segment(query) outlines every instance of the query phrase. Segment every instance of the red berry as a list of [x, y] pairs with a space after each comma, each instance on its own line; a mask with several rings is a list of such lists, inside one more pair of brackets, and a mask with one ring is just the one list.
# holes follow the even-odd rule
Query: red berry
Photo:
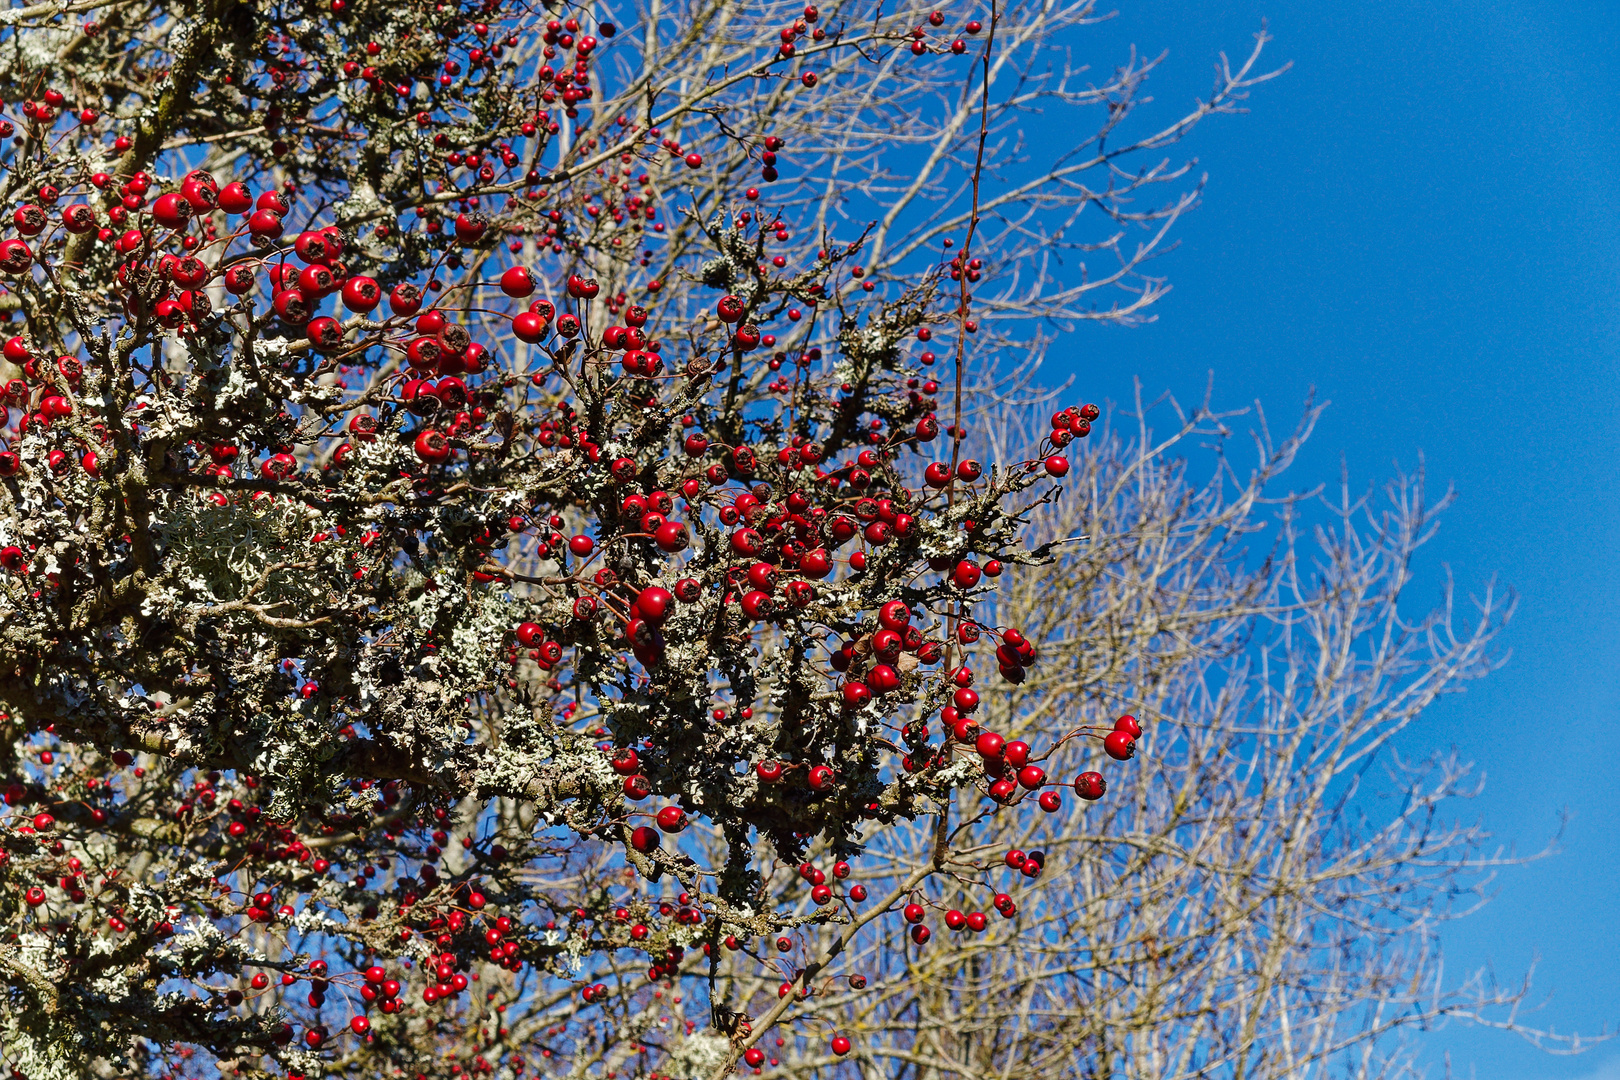
[[1117, 760], [1129, 760], [1135, 753], [1135, 742], [1131, 735], [1125, 731], [1116, 730], [1110, 733], [1104, 740], [1104, 749], [1109, 756]]
[[0, 243], [0, 273], [17, 276], [27, 273], [33, 258], [32, 250], [21, 240], [11, 239]]
[[317, 351], [329, 353], [340, 349], [344, 342], [342, 325], [331, 317], [323, 316], [310, 321], [306, 328], [306, 335], [311, 344]]
[[853, 711], [862, 708], [871, 701], [873, 696], [871, 688], [859, 681], [849, 681], [844, 683], [841, 690], [844, 707], [848, 710]]
[[982, 572], [980, 567], [971, 560], [964, 559], [958, 562], [952, 572], [951, 579], [953, 585], [960, 589], [969, 589], [975, 586], [979, 582]]
[[414, 451], [422, 461], [429, 464], [442, 463], [450, 458], [451, 448], [444, 434], [436, 429], [430, 428], [420, 432], [414, 441]]
[[639, 593], [635, 602], [635, 609], [647, 622], [654, 626], [659, 626], [667, 619], [673, 607], [675, 597], [667, 590], [658, 586], [650, 586]]
[[500, 287], [507, 296], [520, 299], [530, 296], [535, 291], [535, 283], [532, 275], [526, 267], [514, 266], [505, 271], [500, 280]]
[[746, 312], [746, 303], [739, 297], [727, 294], [717, 302], [716, 310], [719, 318], [725, 323], [735, 323], [741, 320]]
[[251, 216], [248, 223], [250, 232], [254, 238], [264, 240], [274, 240], [282, 235], [283, 227], [281, 218], [271, 210], [257, 210]]
[[658, 827], [665, 832], [672, 833], [682, 831], [686, 825], [686, 816], [683, 810], [677, 806], [666, 806], [658, 812], [657, 817]]
[[1106, 791], [1106, 784], [1102, 775], [1096, 772], [1086, 772], [1077, 776], [1074, 782], [1074, 789], [1080, 798], [1090, 801], [1100, 799]]
[[251, 194], [244, 184], [234, 181], [221, 190], [217, 201], [219, 208], [230, 214], [240, 215], [248, 213], [253, 208], [253, 199]]
[[381, 301], [382, 295], [380, 286], [373, 278], [357, 275], [344, 282], [342, 289], [342, 296], [345, 307], [357, 313], [367, 313], [375, 309]]
[[546, 321], [534, 312], [523, 312], [513, 317], [511, 324], [514, 335], [523, 341], [532, 344], [540, 342], [544, 337], [548, 325]]
[[420, 310], [423, 300], [422, 291], [416, 286], [407, 282], [395, 286], [390, 292], [389, 303], [392, 314], [401, 317], [408, 317]]
[[192, 205], [177, 192], [169, 192], [159, 197], [152, 206], [152, 214], [155, 221], [164, 228], [174, 230], [183, 228], [192, 216]]

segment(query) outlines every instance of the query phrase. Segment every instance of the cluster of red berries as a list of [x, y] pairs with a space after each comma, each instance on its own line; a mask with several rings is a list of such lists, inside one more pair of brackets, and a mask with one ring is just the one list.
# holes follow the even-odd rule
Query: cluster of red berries
[[[501, 208], [473, 193], [516, 195], [523, 158], [500, 134], [430, 134], [518, 42], [480, 20], [460, 53], [407, 62], [384, 34], [324, 68], [302, 63], [291, 34], [268, 39], [278, 65], [247, 89], [279, 95], [304, 79], [359, 80], [343, 92], [385, 103], [428, 169], [422, 202], [380, 196], [383, 208], [415, 207], [419, 226], [404, 239], [391, 221], [358, 228], [295, 218], [298, 188], [231, 181], [196, 168], [169, 186], [156, 168], [31, 185], [0, 248], [0, 273], [44, 288], [57, 270], [110, 276], [108, 311], [145, 344], [242, 370], [265, 359], [258, 412], [219, 404], [202, 361], [172, 379], [142, 372], [125, 413], [85, 416], [100, 373], [35, 326], [3, 343], [22, 376], [4, 385], [0, 427], [16, 418], [17, 448], [0, 445], [0, 478], [44, 476], [63, 507], [104, 498], [108, 456], [157, 446], [154, 398], [192, 416], [152, 460], [153, 500], [228, 521], [236, 510], [311, 513], [290, 541], [322, 602], [366, 622], [359, 667], [323, 662], [301, 633], [333, 619], [271, 603], [210, 606], [225, 640], [261, 633], [281, 651], [254, 658], [268, 679], [264, 745], [292, 730], [349, 764], [347, 743], [385, 745], [391, 727], [352, 688], [405, 686], [437, 663], [449, 703], [499, 694], [525, 708], [571, 688], [647, 708], [574, 731], [579, 700], [556, 709], [559, 756], [598, 740], [614, 775], [584, 793], [609, 827], [585, 835], [628, 847], [627, 861], [652, 878], [671, 865], [698, 814], [775, 828], [790, 866], [812, 836], [844, 841], [891, 812], [870, 798], [874, 785], [948, 794], [952, 759], [981, 763], [973, 782], [997, 804], [1060, 809], [1060, 792], [1030, 744], [980, 729], [981, 690], [963, 651], [988, 636], [1004, 683], [1025, 682], [1039, 652], [1018, 628], [980, 626], [970, 608], [1018, 560], [1001, 501], [1071, 467], [1061, 452], [1099, 416], [1092, 404], [1062, 411], [1037, 457], [1000, 470], [949, 449], [908, 479], [901, 462], [940, 437], [932, 354], [904, 355], [942, 316], [925, 297], [868, 320], [881, 345], [867, 356], [841, 340], [843, 374], [818, 373], [817, 312], [879, 289], [870, 267], [836, 273], [859, 247], [828, 244], [812, 269], [796, 274], [764, 245], [791, 236], [781, 215], [751, 206], [726, 220], [712, 321], [683, 345], [658, 340], [660, 280], [636, 283], [635, 262], [571, 237], [550, 182]], [[319, 1051], [333, 1038], [319, 1016], [334, 985], [365, 1003], [346, 1027], [370, 1043], [373, 1015], [463, 1000], [481, 958], [509, 973], [556, 961], [562, 951], [470, 888], [472, 869], [437, 869], [450, 835], [422, 813], [414, 878], [398, 866], [402, 799], [439, 798], [436, 776], [350, 784], [374, 811], [274, 821], [202, 770], [171, 808], [175, 830], [194, 829], [204, 856], [265, 868], [221, 918], [263, 934], [293, 931], [303, 884], [362, 925], [392, 904], [388, 931], [360, 930], [364, 970], [333, 976], [319, 959], [281, 984], [310, 983], [302, 1045]], [[519, 120], [531, 154], [600, 93], [600, 51], [614, 26], [564, 17], [545, 22], [543, 57]], [[744, 947], [702, 898], [683, 893], [654, 916], [575, 912], [564, 935], [648, 953], [650, 982], [679, 977], [699, 925], [732, 952]], [[702, 168], [704, 155], [659, 132], [601, 118], [575, 145], [595, 152], [627, 133], [647, 145], [598, 156], [602, 205], [583, 212], [641, 229], [656, 216], [649, 176], [630, 194], [633, 159]], [[75, 595], [74, 569], [53, 568], [46, 546], [27, 539], [0, 547], [0, 564], [42, 608]], [[806, 674], [783, 693], [804, 697], [790, 725], [749, 698], [758, 646], [782, 638]], [[450, 604], [430, 630], [399, 616], [402, 594], [429, 606], [450, 583], [477, 600], [511, 589], [483, 639]], [[842, 858], [827, 869], [799, 864], [810, 904], [828, 920], [869, 898]], [[910, 708], [924, 719], [937, 710], [948, 738], [929, 746], [926, 719], [906, 724], [902, 775], [849, 745], [848, 731], [881, 748], [891, 721]], [[484, 259], [522, 237], [583, 258], [556, 276]], [[53, 894], [94, 904], [79, 859], [21, 893], [43, 923]], [[794, 63], [829, 37], [814, 6], [780, 27], [777, 60]], [[145, 696], [130, 694], [143, 732], [193, 737], [188, 710]], [[356, 829], [341, 876], [293, 828]], [[914, 54], [966, 52], [965, 40], [931, 39], [945, 15], [889, 38]], [[776, 181], [787, 140], [758, 126], [747, 135], [765, 182]], [[113, 800], [93, 794], [49, 804], [67, 819], [104, 824]], [[372, 963], [397, 936], [432, 948], [420, 970]], [[277, 102], [263, 116], [279, 157], [306, 116]], [[1124, 716], [1102, 742], [1111, 758], [1130, 758], [1141, 729]], [[79, 565], [130, 566], [136, 530]], [[23, 110], [34, 125], [54, 124], [66, 100], [54, 89]], [[703, 695], [713, 672], [733, 672], [730, 708], [712, 708]], [[1010, 851], [1005, 865], [1028, 880], [1040, 875], [1045, 855]], [[945, 910], [950, 931], [984, 932], [988, 914]], [[922, 903], [901, 909], [913, 943], [930, 940]], [[960, 257], [947, 268], [953, 281], [979, 282], [984, 262]], [[186, 653], [180, 669], [226, 672], [230, 659]], [[60, 837], [56, 816], [31, 805], [33, 836]], [[1073, 785], [1085, 800], [1103, 795], [1102, 775], [1087, 771]], [[86, 629], [82, 641], [123, 643], [117, 625]], [[506, 850], [483, 844], [468, 865], [498, 866]], [[996, 892], [990, 907], [1008, 920], [1019, 910], [1010, 892]], [[587, 981], [578, 1000], [605, 1004], [609, 984]], [[444, 718], [460, 753], [466, 713]], [[234, 986], [220, 1000], [237, 1009], [246, 997]], [[248, 349], [224, 348], [244, 325]], [[106, 926], [130, 933], [120, 909]], [[261, 971], [250, 988], [275, 993]]]

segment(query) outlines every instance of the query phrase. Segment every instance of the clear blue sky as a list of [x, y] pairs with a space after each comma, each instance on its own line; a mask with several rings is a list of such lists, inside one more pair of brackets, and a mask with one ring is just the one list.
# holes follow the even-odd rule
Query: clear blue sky
[[[1211, 370], [1223, 405], [1262, 399], [1275, 426], [1290, 424], [1310, 386], [1332, 402], [1300, 473], [1335, 481], [1341, 453], [1363, 484], [1425, 455], [1431, 480], [1456, 482], [1460, 495], [1423, 567], [1425, 599], [1437, 595], [1443, 563], [1468, 590], [1494, 574], [1520, 594], [1506, 669], [1441, 707], [1405, 746], [1408, 751], [1456, 746], [1486, 771], [1487, 796], [1473, 806], [1500, 840], [1535, 851], [1571, 816], [1558, 857], [1504, 873], [1494, 902], [1444, 934], [1450, 973], [1487, 965], [1511, 981], [1537, 956], [1538, 1023], [1591, 1031], [1620, 1022], [1620, 507], [1615, 477], [1620, 433], [1620, 5], [1574, 1], [1501, 4], [1438, 2], [1332, 4], [1305, 0], [1234, 0], [1224, 3], [1128, 3], [1111, 24], [1075, 33], [1076, 57], [1105, 70], [1128, 44], [1172, 56], [1150, 83], [1155, 119], [1207, 92], [1217, 51], [1241, 56], [1262, 17], [1269, 19], [1275, 58], [1294, 61], [1291, 73], [1254, 93], [1249, 116], [1215, 118], [1186, 144], [1211, 175], [1204, 206], [1183, 223], [1181, 248], [1160, 264], [1175, 286], [1152, 325], [1134, 330], [1083, 329], [1067, 341], [1067, 357], [1085, 396], [1128, 402], [1132, 377], [1196, 401]], [[1620, 1080], [1620, 1039], [1573, 1059], [1546, 1056], [1504, 1033], [1455, 1025], [1420, 1037], [1431, 1074], [1483, 1078]]]

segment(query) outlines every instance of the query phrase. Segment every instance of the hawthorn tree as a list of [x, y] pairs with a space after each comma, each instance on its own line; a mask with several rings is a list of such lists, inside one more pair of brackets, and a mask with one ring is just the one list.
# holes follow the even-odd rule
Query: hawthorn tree
[[[761, 1066], [788, 1010], [865, 977], [839, 961], [867, 926], [899, 949], [924, 948], [940, 927], [928, 881], [978, 873], [970, 933], [1017, 914], [1020, 898], [990, 886], [974, 836], [998, 815], [1034, 816], [1105, 797], [1093, 752], [1127, 763], [1143, 730], [1133, 716], [1070, 716], [1012, 741], [977, 718], [1046, 660], [1041, 642], [992, 617], [997, 579], [1050, 566], [1074, 536], [1024, 542], [1059, 490], [1098, 407], [1054, 408], [1027, 446], [982, 462], [964, 447], [979, 408], [1025, 383], [1054, 331], [1086, 319], [1132, 322], [1164, 291], [1145, 266], [1199, 187], [1185, 167], [1135, 161], [1243, 98], [1265, 39], [1186, 116], [1136, 137], [1123, 129], [1150, 65], [1132, 63], [1099, 85], [1041, 65], [1089, 3], [953, 11], [715, 3], [591, 10], [442, 2], [114, 3], [12, 6], [0, 15], [0, 76], [7, 443], [0, 453], [0, 708], [7, 779], [0, 888], [0, 1061], [19, 1077], [222, 1074], [705, 1076]], [[1070, 117], [1093, 107], [1101, 124], [1040, 162], [1019, 141], [1022, 116]], [[929, 856], [903, 875], [860, 880], [867, 849], [921, 821]], [[741, 968], [780, 973], [770, 993], [734, 987]], [[1054, 269], [1064, 252], [1108, 260], [1103, 271]], [[820, 1032], [828, 1062], [853, 1052], [848, 1035]], [[1087, 209], [1106, 227], [1075, 237]]]

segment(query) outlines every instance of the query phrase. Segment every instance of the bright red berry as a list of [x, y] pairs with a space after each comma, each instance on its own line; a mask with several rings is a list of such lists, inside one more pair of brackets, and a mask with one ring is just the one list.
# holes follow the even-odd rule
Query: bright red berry
[[1109, 756], [1117, 760], [1129, 760], [1135, 753], [1135, 741], [1129, 733], [1125, 731], [1116, 730], [1110, 733], [1104, 740], [1104, 749]]

